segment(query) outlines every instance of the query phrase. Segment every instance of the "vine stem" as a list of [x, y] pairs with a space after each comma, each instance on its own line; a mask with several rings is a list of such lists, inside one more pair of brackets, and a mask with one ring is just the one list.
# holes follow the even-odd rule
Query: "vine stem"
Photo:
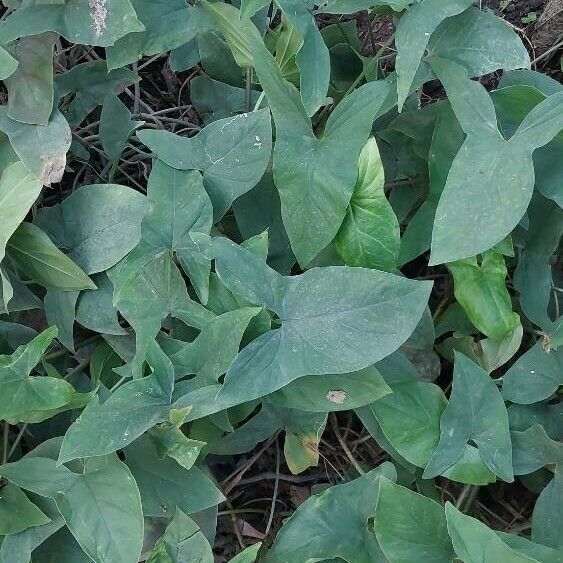
[[4, 421], [3, 433], [2, 450], [2, 464], [5, 464], [8, 458], [8, 447], [9, 429], [9, 425], [7, 421]]

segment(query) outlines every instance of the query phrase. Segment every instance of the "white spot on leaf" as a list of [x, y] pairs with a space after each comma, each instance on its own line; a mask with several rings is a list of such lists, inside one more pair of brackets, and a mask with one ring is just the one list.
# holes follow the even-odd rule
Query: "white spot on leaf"
[[332, 390], [328, 392], [326, 396], [327, 400], [333, 403], [338, 404], [343, 404], [346, 399], [347, 396], [345, 391], [341, 390]]

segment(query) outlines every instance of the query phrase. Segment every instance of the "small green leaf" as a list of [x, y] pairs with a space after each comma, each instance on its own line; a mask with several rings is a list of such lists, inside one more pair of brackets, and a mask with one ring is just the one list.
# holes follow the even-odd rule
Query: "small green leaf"
[[10, 258], [19, 270], [35, 282], [48, 288], [53, 288], [67, 291], [87, 289], [96, 289], [95, 285], [80, 267], [58, 249], [41, 229], [32, 223], [22, 222], [8, 241], [7, 250]]
[[532, 541], [551, 547], [560, 551], [563, 547], [563, 520], [562, 516], [563, 498], [563, 475], [562, 466], [560, 463], [556, 468], [554, 477], [541, 493], [535, 505], [532, 517]]
[[31, 502], [22, 490], [18, 487], [10, 483], [3, 485], [0, 491], [0, 532], [3, 535], [16, 534], [29, 528], [46, 524], [51, 521], [35, 504]]
[[387, 271], [395, 271], [400, 243], [399, 224], [392, 208], [384, 195], [384, 171], [375, 139], [370, 138], [360, 153], [358, 179], [346, 215], [334, 242], [337, 249], [346, 264], [351, 266], [372, 268]]
[[563, 464], [563, 443], [551, 439], [547, 434], [544, 428], [536, 423], [534, 425], [523, 431], [512, 431], [511, 436], [513, 451], [513, 457], [514, 473], [517, 475], [525, 475], [550, 464]]

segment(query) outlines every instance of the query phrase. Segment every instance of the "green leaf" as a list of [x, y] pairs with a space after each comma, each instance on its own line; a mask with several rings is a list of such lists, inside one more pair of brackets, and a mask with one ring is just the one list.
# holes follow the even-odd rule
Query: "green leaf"
[[499, 477], [508, 482], [513, 482], [512, 449], [508, 425], [508, 415], [500, 393], [494, 382], [485, 371], [462, 354], [456, 354], [452, 388], [449, 402], [441, 418], [440, 425], [440, 441], [424, 472], [424, 478], [430, 478], [440, 474], [453, 465], [461, 458], [469, 441], [474, 442], [484, 463]]
[[279, 406], [314, 412], [326, 412], [355, 409], [378, 400], [392, 392], [375, 367], [369, 367], [354, 373], [335, 375], [309, 376], [302, 377], [269, 396], [269, 400]]
[[[300, 264], [304, 267], [333, 240], [345, 216], [357, 178], [357, 165], [360, 152], [368, 139], [373, 121], [381, 109], [390, 88], [385, 81], [369, 83], [356, 90], [340, 102], [327, 121], [323, 134], [319, 138], [314, 134], [311, 123], [296, 89], [284, 80], [277, 62], [264, 46], [255, 27], [250, 24], [235, 26], [239, 12], [224, 5], [207, 4], [208, 9], [219, 10], [218, 6], [222, 6], [220, 25], [223, 32], [232, 27], [246, 40], [245, 49], [251, 53], [255, 69], [270, 106], [276, 126], [273, 169], [275, 183], [280, 193], [283, 220], [294, 252]], [[251, 33], [246, 29], [250, 26], [254, 29]]]
[[221, 218], [237, 198], [255, 186], [264, 173], [270, 160], [272, 132], [269, 112], [267, 109], [237, 115], [233, 117], [216, 121], [208, 125], [194, 137], [182, 137], [165, 131], [143, 130], [137, 133], [138, 138], [154, 152], [160, 160], [172, 167], [181, 170], [200, 170], [203, 174], [204, 185], [211, 199], [215, 218]]
[[362, 10], [368, 9], [374, 6], [388, 6], [398, 12], [402, 11], [416, 0], [324, 0], [320, 3], [319, 10], [320, 12], [334, 14], [352, 14]]
[[159, 459], [155, 445], [146, 438], [141, 438], [125, 449], [126, 462], [139, 486], [145, 516], [168, 517], [178, 508], [187, 514], [192, 514], [223, 502], [224, 497], [202, 470], [195, 466], [188, 471], [183, 468], [175, 461], [169, 458]]
[[[215, 258], [217, 273], [224, 284], [234, 293], [274, 311], [280, 318], [282, 328], [267, 332], [245, 347], [229, 368], [222, 392], [223, 398], [241, 402], [260, 397], [279, 389], [301, 376], [346, 373], [362, 369], [378, 361], [398, 348], [412, 332], [421, 316], [429, 294], [430, 284], [411, 281], [379, 271], [341, 267], [312, 269], [299, 276], [285, 277], [265, 266], [261, 259], [226, 239], [216, 238], [202, 241], [203, 252], [210, 258]], [[378, 319], [384, 319], [386, 323], [378, 325]]]
[[156, 447], [159, 457], [163, 458], [167, 456], [173, 459], [180, 465], [188, 471], [193, 466], [206, 443], [201, 441], [188, 438], [179, 428], [172, 426], [159, 425], [149, 431], [147, 435]]
[[0, 130], [7, 135], [14, 150], [23, 163], [33, 175], [37, 179], [44, 185], [49, 186], [60, 181], [63, 175], [66, 163], [66, 154], [71, 144], [71, 129], [63, 116], [56, 108], [52, 113], [48, 124], [44, 126], [17, 122], [9, 118], [6, 107], [0, 107]]
[[548, 353], [544, 349], [540, 340], [535, 345], [517, 360], [504, 375], [502, 390], [504, 398], [514, 403], [525, 404], [531, 404], [548, 398], [557, 391], [558, 387], [563, 384], [563, 348], [559, 348]]
[[0, 227], [0, 262], [4, 257], [7, 243], [10, 238], [19, 225], [24, 219], [33, 204], [41, 192], [41, 183], [34, 179], [32, 175], [21, 162], [16, 162], [6, 167], [2, 172], [0, 179], [0, 205], [3, 211], [3, 220]]
[[285, 521], [265, 559], [265, 563], [279, 563], [289, 561], [323, 560], [337, 557], [351, 563], [383, 563], [385, 559], [372, 532], [368, 526], [368, 521], [373, 515], [376, 506], [383, 477], [395, 479], [395, 471], [391, 463], [384, 463], [377, 468], [351, 482], [331, 487], [319, 494], [311, 497], [298, 507], [291, 517]]
[[454, 549], [458, 557], [466, 563], [535, 563], [535, 560], [512, 549], [497, 536], [495, 532], [479, 521], [458, 511], [451, 503], [447, 502], [445, 509], [448, 531], [453, 542]]
[[507, 273], [504, 257], [497, 249], [491, 249], [483, 254], [480, 262], [475, 257], [450, 263], [448, 267], [454, 278], [454, 293], [457, 300], [462, 306], [473, 325], [488, 337], [500, 340], [513, 331], [520, 322], [518, 314], [512, 311], [511, 299], [505, 284]]
[[30, 372], [39, 362], [43, 354], [57, 334], [57, 327], [51, 327], [40, 334], [27, 344], [18, 347], [12, 355], [0, 355], [0, 386], [3, 398], [0, 402], [0, 417], [13, 423], [22, 422], [40, 422], [62, 410], [72, 406], [75, 401], [79, 401], [81, 397], [68, 382], [54, 377], [40, 376], [30, 376]]
[[105, 402], [100, 404], [98, 397], [93, 398], [73, 424], [68, 428], [61, 446], [58, 463], [65, 463], [73, 459], [104, 455], [121, 449], [132, 442], [156, 424], [167, 419], [173, 390], [173, 371], [170, 360], [154, 343], [149, 349], [148, 359], [154, 371], [151, 375], [125, 383], [116, 389]]
[[44, 306], [47, 323], [51, 326], [56, 326], [58, 329], [58, 339], [69, 351], [74, 352], [73, 326], [74, 324], [76, 303], [79, 295], [79, 291], [64, 291], [56, 289], [48, 289], [44, 299]]
[[11, 53], [19, 62], [18, 68], [5, 82], [8, 93], [8, 118], [25, 123], [47, 125], [53, 109], [54, 94], [53, 81], [53, 49], [56, 38], [55, 34], [48, 33], [35, 36], [25, 37], [15, 44]]
[[502, 69], [506, 71], [523, 68], [530, 68], [530, 58], [525, 46], [515, 31], [502, 19], [491, 12], [474, 7], [470, 7], [459, 15], [445, 19], [431, 36], [427, 48], [429, 58], [436, 57], [450, 60], [466, 68], [469, 76], [481, 76]]
[[563, 443], [551, 439], [547, 434], [544, 428], [537, 424], [523, 431], [512, 431], [511, 436], [513, 451], [513, 457], [514, 473], [517, 475], [525, 475], [550, 464], [559, 464], [563, 463]]
[[297, 31], [301, 38], [302, 42], [296, 56], [296, 63], [300, 72], [300, 96], [307, 115], [312, 116], [324, 102], [329, 85], [330, 75], [330, 57], [328, 49], [318, 28], [315, 20], [306, 3], [301, 0], [276, 0], [277, 3], [290, 23]]
[[103, 105], [100, 118], [99, 133], [102, 146], [111, 161], [114, 162], [118, 160], [125, 145], [130, 135], [137, 127], [141, 126], [144, 122], [131, 120], [131, 113], [125, 105], [119, 99], [115, 94], [108, 94], [105, 99]]
[[112, 45], [107, 48], [106, 52], [109, 70], [119, 68], [135, 62], [145, 56], [149, 56], [164, 52], [181, 46], [209, 28], [209, 23], [205, 13], [200, 6], [187, 5], [181, 0], [131, 0], [137, 16], [145, 29], [136, 29], [137, 33], [124, 34]]
[[382, 477], [380, 484], [380, 490], [375, 513], [374, 528], [377, 539], [385, 556], [394, 563], [409, 563], [416, 560], [440, 563], [450, 563], [453, 556], [452, 544], [448, 534], [444, 512], [442, 506], [433, 500], [394, 483]]
[[531, 539], [535, 542], [560, 550], [563, 548], [563, 519], [561, 514], [563, 505], [563, 477], [562, 466], [560, 463], [556, 469], [554, 477], [541, 493], [535, 505], [532, 517], [532, 535]]
[[118, 39], [129, 33], [143, 31], [143, 26], [136, 17], [135, 12], [129, 0], [106, 0], [106, 2], [90, 2], [86, 0], [70, 0], [62, 4], [55, 3], [24, 6], [14, 11], [0, 23], [0, 45], [18, 38], [35, 35], [49, 31], [55, 32], [61, 35], [70, 42], [88, 45], [107, 46], [112, 45]]
[[400, 235], [399, 224], [392, 208], [384, 195], [384, 171], [375, 139], [370, 138], [360, 153], [358, 179], [346, 215], [334, 242], [339, 253], [347, 265], [352, 266], [372, 268], [387, 271], [395, 271], [400, 245]]
[[457, 64], [444, 60], [433, 59], [431, 63], [433, 69], [444, 85], [457, 118], [468, 137], [453, 162], [437, 210], [433, 233], [431, 265], [465, 258], [482, 253], [500, 242], [512, 231], [524, 214], [531, 199], [534, 183], [534, 174], [532, 156], [534, 150], [548, 143], [563, 128], [563, 92], [551, 96], [534, 108], [526, 117], [509, 141], [504, 139], [497, 128], [495, 110], [488, 93], [480, 83], [469, 80], [466, 71]]
[[130, 188], [115, 184], [94, 184], [81, 187], [75, 191], [60, 204], [47, 208], [38, 218], [37, 224], [44, 229], [61, 246], [66, 249], [73, 260], [89, 274], [104, 271], [116, 264], [137, 245], [141, 237], [141, 220], [149, 209], [149, 201], [140, 193]]
[[409, 8], [399, 19], [395, 36], [395, 43], [397, 51], [396, 69], [397, 78], [398, 107], [400, 112], [408, 95], [431, 35], [441, 23], [448, 18], [458, 15], [472, 5], [472, 0], [452, 0], [445, 4], [439, 0], [422, 0]]
[[258, 553], [263, 543], [257, 543], [245, 549], [229, 561], [229, 563], [254, 563], [257, 561]]
[[54, 500], [70, 531], [86, 554], [97, 563], [135, 563], [140, 555], [143, 536], [143, 516], [138, 488], [128, 468], [115, 455], [88, 459], [84, 463], [84, 473], [75, 473], [64, 466], [58, 466], [54, 460], [41, 457], [26, 457], [17, 462], [4, 465], [0, 469], [0, 474], [21, 487]]
[[15, 72], [19, 64], [17, 60], [4, 48], [0, 46], [0, 80], [5, 80]]
[[31, 502], [22, 490], [18, 487], [10, 483], [3, 485], [0, 491], [0, 533], [3, 535], [16, 534], [29, 528], [46, 524], [51, 521], [35, 504]]
[[41, 229], [32, 223], [22, 222], [9, 240], [7, 246], [7, 251], [10, 258], [19, 270], [35, 282], [49, 288], [61, 289], [66, 291], [88, 289], [96, 289], [95, 285], [80, 267], [58, 249]]
[[532, 542], [521, 536], [514, 534], [500, 532], [496, 532], [507, 545], [513, 549], [536, 560], [541, 563], [556, 563], [560, 557], [557, 551], [548, 547]]
[[213, 563], [214, 560], [212, 551], [208, 541], [200, 530], [197, 524], [180, 510], [176, 509], [173, 519], [166, 528], [165, 533], [159, 538], [145, 563]]

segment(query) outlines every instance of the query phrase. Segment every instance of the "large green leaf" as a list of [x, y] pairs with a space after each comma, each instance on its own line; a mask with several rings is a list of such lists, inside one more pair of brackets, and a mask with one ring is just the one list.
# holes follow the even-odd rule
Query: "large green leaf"
[[476, 7], [471, 7], [458, 15], [445, 19], [431, 36], [427, 48], [429, 58], [436, 57], [448, 59], [465, 67], [470, 76], [481, 76], [502, 69], [509, 71], [513, 69], [529, 68], [530, 62], [528, 51], [516, 32], [502, 19], [491, 12], [486, 10], [481, 10]]
[[118, 39], [129, 33], [144, 30], [143, 26], [136, 17], [135, 12], [129, 0], [97, 0], [93, 1], [85, 0], [70, 0], [64, 3], [33, 4], [19, 8], [10, 14], [0, 25], [0, 45], [18, 38], [35, 35], [48, 31], [52, 31], [61, 35], [70, 42], [82, 44], [105, 46], [111, 45]]
[[445, 4], [440, 0], [422, 0], [409, 8], [400, 18], [397, 27], [395, 38], [397, 53], [396, 67], [397, 79], [398, 106], [400, 112], [409, 93], [423, 55], [432, 34], [443, 20], [461, 13], [473, 4], [472, 0], [451, 0]]
[[463, 455], [469, 441], [474, 442], [484, 463], [497, 475], [507, 482], [513, 482], [512, 452], [507, 413], [502, 397], [494, 382], [485, 371], [462, 354], [456, 354], [452, 390], [449, 402], [440, 420], [440, 441], [424, 472], [424, 478], [437, 476], [455, 464]]
[[458, 557], [466, 563], [536, 563], [535, 559], [522, 554], [506, 545], [495, 532], [479, 521], [458, 511], [451, 503], [446, 503], [445, 509], [448, 531], [453, 542], [454, 549]]
[[390, 354], [410, 336], [421, 316], [428, 298], [430, 284], [410, 281], [390, 274], [368, 269], [340, 267], [312, 269], [299, 276], [285, 277], [267, 267], [259, 257], [226, 239], [219, 238], [213, 239], [200, 239], [203, 251], [210, 258], [216, 258], [216, 270], [223, 283], [233, 292], [276, 313], [281, 320], [281, 328], [267, 332], [245, 347], [229, 368], [222, 393], [223, 399], [241, 402], [260, 397], [281, 388], [300, 376], [344, 373], [360, 370]]
[[517, 360], [504, 375], [502, 390], [504, 397], [511, 402], [522, 404], [531, 404], [548, 398], [557, 391], [558, 387], [563, 384], [563, 348], [559, 348], [548, 353], [544, 348], [540, 340], [535, 345]]
[[375, 513], [374, 526], [376, 536], [382, 550], [387, 558], [394, 563], [410, 563], [417, 560], [441, 563], [450, 563], [453, 556], [453, 551], [446, 525], [446, 520], [442, 506], [433, 500], [394, 483], [382, 477], [380, 484], [380, 490]]
[[50, 33], [38, 35], [23, 38], [13, 46], [12, 54], [19, 62], [18, 68], [5, 82], [8, 92], [8, 115], [11, 119], [25, 123], [47, 125], [52, 112], [54, 99], [53, 76], [53, 48], [57, 35]]
[[0, 130], [7, 135], [14, 150], [23, 163], [38, 180], [44, 185], [49, 186], [53, 183], [60, 182], [64, 172], [66, 163], [66, 154], [71, 144], [71, 131], [69, 125], [63, 115], [56, 108], [52, 113], [47, 125], [40, 125], [21, 123], [10, 118], [5, 107], [0, 107]]
[[40, 422], [62, 410], [74, 406], [79, 407], [83, 405], [85, 397], [76, 392], [70, 383], [59, 378], [44, 376], [30, 376], [30, 372], [39, 362], [43, 354], [57, 334], [57, 327], [51, 327], [40, 334], [27, 344], [18, 347], [12, 355], [0, 355], [0, 388], [2, 392], [2, 399], [0, 403], [0, 417], [13, 423], [20, 422]]
[[396, 472], [391, 464], [384, 463], [377, 468], [351, 482], [331, 487], [318, 495], [313, 496], [306, 500], [283, 525], [265, 559], [266, 563], [284, 563], [288, 561], [310, 561], [339, 558], [349, 563], [382, 563], [386, 561], [372, 532], [368, 527], [368, 521], [373, 515], [377, 503], [382, 477], [393, 479]]
[[148, 359], [153, 371], [151, 375], [125, 383], [115, 390], [101, 405], [97, 396], [93, 398], [73, 424], [67, 429], [59, 455], [59, 463], [65, 463], [73, 459], [104, 455], [123, 448], [158, 423], [167, 419], [172, 395], [174, 378], [172, 365], [167, 357], [154, 343], [149, 349]]
[[210, 479], [202, 470], [194, 466], [188, 471], [170, 458], [161, 459], [158, 455], [155, 445], [147, 438], [142, 437], [125, 449], [126, 462], [139, 486], [145, 516], [168, 517], [178, 508], [187, 514], [192, 514], [218, 504], [224, 500], [223, 496]]
[[437, 210], [433, 233], [431, 264], [437, 264], [470, 257], [485, 251], [502, 241], [516, 226], [524, 214], [530, 201], [534, 185], [534, 172], [532, 158], [534, 150], [548, 143], [563, 127], [563, 92], [552, 95], [534, 108], [527, 116], [509, 140], [504, 139], [497, 127], [495, 110], [490, 97], [485, 88], [479, 82], [470, 81], [465, 70], [455, 63], [436, 58], [431, 61], [432, 68], [444, 85], [457, 118], [467, 137], [462, 147], [453, 162]]
[[238, 23], [238, 11], [221, 4], [207, 4], [216, 22], [226, 36], [233, 35], [231, 43], [242, 46], [252, 62], [266, 96], [276, 124], [276, 138], [273, 167], [274, 179], [280, 194], [283, 220], [294, 252], [301, 265], [305, 266], [333, 240], [345, 216], [357, 178], [357, 164], [360, 152], [368, 138], [374, 118], [380, 110], [391, 87], [383, 81], [366, 84], [345, 98], [334, 110], [327, 121], [323, 134], [317, 137], [296, 89], [284, 80], [277, 62], [265, 47], [255, 27], [249, 22]]
[[391, 271], [395, 270], [400, 244], [400, 231], [396, 216], [384, 193], [384, 171], [375, 139], [370, 138], [360, 153], [358, 179], [346, 215], [334, 242], [339, 253], [347, 265]]
[[208, 125], [194, 137], [182, 137], [165, 131], [143, 130], [137, 133], [138, 138], [154, 152], [160, 160], [172, 167], [181, 170], [200, 170], [203, 174], [204, 184], [213, 205], [214, 217], [221, 218], [236, 199], [256, 185], [264, 173], [269, 162], [271, 154], [271, 120], [268, 110], [259, 110], [254, 112], [241, 114], [214, 122]]
[[25, 489], [54, 500], [69, 529], [84, 551], [97, 563], [136, 563], [141, 552], [143, 533], [143, 518], [139, 493], [137, 486], [128, 469], [115, 455], [88, 459], [84, 463], [84, 473], [74, 473], [64, 465], [58, 466], [54, 460], [42, 457], [26, 457], [17, 462], [5, 465], [0, 468], [0, 474]]
[[7, 253], [18, 269], [35, 282], [46, 287], [64, 290], [96, 289], [95, 285], [82, 269], [56, 247], [48, 236], [38, 227], [32, 223], [22, 222], [9, 240], [7, 246]]
[[514, 473], [517, 475], [522, 475], [530, 473], [550, 464], [563, 464], [563, 443], [557, 441], [550, 438], [542, 426], [536, 424], [523, 431], [515, 431], [511, 432], [511, 437], [513, 449], [513, 457]]
[[115, 184], [96, 184], [87, 186], [83, 186], [75, 191], [59, 205], [49, 207], [38, 219], [38, 225], [45, 229], [59, 245], [66, 249], [73, 260], [89, 274], [103, 271], [113, 266], [136, 246], [141, 236], [141, 221], [149, 208], [149, 202], [143, 195], [127, 187]]
[[491, 249], [483, 254], [480, 262], [474, 257], [450, 263], [448, 267], [454, 277], [454, 293], [457, 300], [461, 305], [474, 326], [487, 336], [499, 341], [513, 331], [520, 322], [518, 314], [512, 311], [511, 299], [505, 284], [507, 273], [504, 257], [497, 249]]

